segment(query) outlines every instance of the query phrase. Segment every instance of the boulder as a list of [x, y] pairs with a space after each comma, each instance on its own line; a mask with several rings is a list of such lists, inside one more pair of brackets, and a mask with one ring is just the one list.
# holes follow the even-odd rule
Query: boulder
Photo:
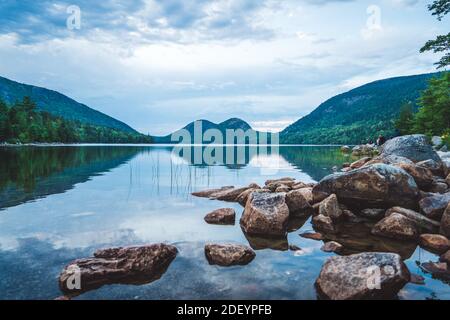
[[364, 166], [367, 166], [379, 163], [387, 164], [396, 166], [396, 165], [404, 163], [405, 164], [414, 164], [414, 162], [404, 157], [394, 155], [390, 155], [382, 154], [378, 156], [367, 162]]
[[418, 166], [429, 169], [434, 174], [439, 176], [443, 175], [444, 171], [443, 162], [430, 159], [422, 161], [421, 161], [417, 163]]
[[364, 157], [356, 161], [351, 164], [350, 163], [350, 168], [353, 169], [357, 169], [361, 167], [369, 161], [373, 159], [370, 157]]
[[446, 182], [438, 181], [433, 181], [433, 182], [429, 190], [430, 192], [435, 193], [443, 194], [447, 192], [448, 190], [448, 186]]
[[[59, 277], [59, 287], [63, 293], [73, 296], [95, 289], [107, 284], [140, 284], [149, 283], [158, 279], [164, 274], [171, 263], [175, 258], [177, 254], [177, 250], [175, 246], [164, 244], [155, 244], [144, 246], [121, 248], [112, 248], [96, 251], [93, 258], [79, 259], [72, 262], [64, 268]], [[79, 278], [79, 287], [76, 285]], [[72, 285], [76, 286], [72, 289]]]
[[336, 194], [332, 194], [327, 198], [322, 201], [319, 206], [319, 214], [322, 215], [332, 218], [334, 220], [338, 220], [342, 216], [343, 212], [339, 206], [339, 205]]
[[276, 193], [284, 193], [282, 192], [286, 193], [292, 190], [291, 189], [291, 188], [287, 186], [283, 185], [278, 186], [275, 190]]
[[289, 183], [295, 184], [295, 179], [290, 177], [284, 177], [282, 178], [269, 180], [265, 181], [265, 185], [268, 186], [269, 184], [276, 183], [280, 183], [284, 184]]
[[394, 206], [401, 206], [414, 209], [418, 200], [419, 190], [416, 183], [412, 177], [402, 169], [390, 165], [380, 164], [376, 164], [365, 167], [344, 173], [338, 173], [330, 175], [321, 180], [313, 189], [314, 202], [319, 202], [334, 193], [338, 196], [339, 201], [352, 207], [357, 206], [364, 208], [388, 208]]
[[421, 199], [419, 203], [420, 208], [424, 215], [431, 219], [440, 221], [442, 217], [444, 211], [447, 207], [450, 200], [450, 192], [443, 194], [438, 194], [428, 197]]
[[361, 145], [355, 146], [352, 150], [352, 155], [357, 156], [367, 155], [370, 156], [377, 154], [378, 154], [378, 150], [376, 146], [374, 145], [367, 144], [365, 145]]
[[371, 232], [375, 235], [394, 239], [399, 240], [416, 240], [419, 235], [416, 224], [408, 218], [398, 213], [392, 213], [391, 215], [383, 219], [376, 224], [373, 228]]
[[450, 187], [450, 174], [448, 174], [445, 180], [447, 185], [448, 185], [449, 189]]
[[396, 164], [396, 166], [403, 169], [404, 170], [413, 177], [419, 188], [424, 189], [431, 187], [434, 181], [434, 176], [433, 172], [429, 169], [415, 164], [407, 163], [398, 163], [400, 164]]
[[378, 221], [383, 218], [385, 214], [385, 210], [383, 209], [370, 208], [362, 210], [359, 213], [359, 215], [365, 218]]
[[308, 239], [319, 241], [324, 240], [324, 236], [320, 233], [314, 232], [308, 232], [300, 234], [301, 237]]
[[253, 235], [276, 236], [284, 236], [287, 231], [287, 225], [289, 217], [289, 209], [285, 200], [287, 194], [281, 193], [267, 193], [253, 192], [248, 200], [240, 222], [243, 229], [247, 234]]
[[338, 253], [342, 251], [343, 250], [343, 246], [339, 243], [335, 241], [328, 241], [330, 242], [326, 242], [321, 248], [322, 251], [327, 252], [331, 252]]
[[392, 155], [401, 156], [409, 159], [414, 162], [418, 162], [430, 159], [437, 162], [441, 162], [440, 158], [436, 152], [433, 149], [426, 136], [424, 135], [414, 134], [416, 135], [410, 135], [397, 137], [387, 141], [382, 147], [381, 154], [388, 155]]
[[441, 279], [445, 281], [449, 281], [450, 279], [450, 271], [448, 267], [448, 263], [444, 262], [437, 263], [433, 262], [428, 262], [420, 264], [420, 267], [423, 271], [427, 273], [431, 273], [434, 278]]
[[419, 243], [421, 247], [431, 252], [438, 254], [442, 254], [446, 252], [450, 249], [450, 244], [448, 239], [444, 236], [436, 234], [422, 234], [419, 239]]
[[286, 194], [286, 203], [289, 209], [291, 215], [302, 215], [309, 212], [311, 208], [310, 201], [312, 197], [312, 192], [310, 192], [310, 196], [302, 189], [299, 189], [291, 191]]
[[419, 213], [409, 209], [398, 207], [394, 207], [387, 210], [385, 216], [388, 217], [394, 213], [397, 213], [402, 215], [406, 217], [415, 222], [418, 227], [422, 230], [429, 232], [437, 232], [437, 230], [439, 230], [440, 225], [437, 221], [430, 219]]
[[341, 152], [345, 153], [349, 153], [351, 152], [351, 148], [348, 146], [346, 145], [341, 147]]
[[[408, 269], [399, 255], [391, 253], [369, 253], [364, 253], [347, 256], [335, 256], [328, 259], [323, 266], [319, 276], [315, 283], [318, 293], [321, 298], [335, 300], [356, 300], [379, 299], [389, 299], [394, 298], [397, 294], [410, 280], [410, 274]], [[375, 277], [378, 273], [379, 277]]]
[[450, 265], [450, 250], [448, 250], [448, 251], [440, 256], [440, 261], [443, 262], [444, 262]]
[[443, 214], [440, 225], [440, 233], [446, 236], [446, 237], [450, 237], [450, 201]]
[[223, 266], [225, 267], [237, 265], [247, 265], [254, 259], [256, 255], [254, 251], [250, 248], [246, 246], [242, 245], [232, 244], [207, 244], [205, 247], [205, 255], [210, 265], [216, 265]]
[[223, 209], [218, 209], [206, 215], [204, 219], [207, 223], [212, 224], [233, 225], [235, 224], [235, 218], [236, 214], [234, 209], [230, 208], [221, 208]]
[[293, 189], [291, 190], [303, 189], [301, 188], [305, 188], [308, 186], [303, 182], [298, 182], [294, 184], [293, 184], [291, 188]]
[[241, 188], [234, 188], [222, 191], [215, 193], [210, 196], [210, 199], [222, 201], [231, 202], [236, 202], [238, 201], [238, 197], [245, 191], [249, 189], [248, 187], [245, 187]]
[[313, 225], [317, 230], [322, 231], [326, 233], [336, 233], [337, 231], [335, 227], [331, 218], [327, 216], [320, 214], [313, 217], [312, 222]]
[[215, 194], [233, 189], [235, 187], [231, 186], [224, 186], [224, 187], [217, 189], [212, 189], [195, 192], [192, 193], [193, 196], [205, 198], [209, 198], [213, 196]]

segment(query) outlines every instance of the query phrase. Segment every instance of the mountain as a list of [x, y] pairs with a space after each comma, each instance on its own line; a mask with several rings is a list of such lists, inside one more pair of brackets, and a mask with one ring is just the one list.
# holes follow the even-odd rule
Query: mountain
[[302, 118], [282, 131], [280, 137], [281, 143], [291, 144], [295, 143], [302, 144], [354, 144], [363, 143], [369, 140], [375, 141], [379, 134], [389, 137], [397, 134], [393, 123], [398, 116], [402, 105], [409, 102], [417, 109], [417, 100], [421, 93], [427, 86], [429, 79], [439, 75], [439, 73], [418, 75], [392, 78], [373, 82], [336, 96], [323, 103], [310, 114]]
[[[214, 129], [219, 130], [222, 134], [225, 140], [226, 134], [226, 130], [229, 129], [235, 130], [242, 129], [243, 131], [252, 130], [251, 126], [243, 120], [238, 118], [232, 118], [217, 124], [210, 121], [204, 119], [195, 121], [190, 123], [181, 129], [169, 135], [161, 137], [153, 137], [156, 143], [174, 143], [177, 141], [172, 141], [172, 136], [175, 135], [180, 134], [182, 130], [187, 130], [191, 137], [191, 141], [183, 141], [183, 143], [194, 143], [195, 124], [197, 123], [197, 125], [201, 124], [202, 136], [207, 130]], [[210, 143], [210, 141], [203, 141], [201, 142]], [[257, 134], [259, 132], [253, 131]]]
[[20, 83], [1, 77], [0, 78], [0, 99], [10, 105], [14, 104], [17, 101], [22, 101], [23, 97], [28, 96], [36, 103], [38, 111], [44, 111], [56, 116], [72, 121], [79, 121], [79, 122], [96, 126], [111, 128], [128, 133], [137, 133], [135, 130], [126, 124], [107, 115], [78, 102], [58, 92], [39, 87]]

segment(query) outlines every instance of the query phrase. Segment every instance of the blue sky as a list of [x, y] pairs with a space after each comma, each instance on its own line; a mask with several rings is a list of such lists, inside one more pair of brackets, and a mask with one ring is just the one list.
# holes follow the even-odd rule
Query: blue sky
[[[332, 96], [371, 81], [388, 77], [431, 72], [438, 57], [432, 54], [419, 54], [419, 48], [428, 40], [448, 32], [446, 19], [439, 23], [426, 9], [431, 0], [283, 0], [148, 0], [130, 1], [108, 0], [99, 1], [75, 0], [62, 1], [0, 0], [0, 75], [22, 82], [42, 86], [59, 91], [77, 100], [126, 122], [141, 132], [155, 134], [166, 134], [196, 119], [222, 120], [239, 116], [258, 129], [278, 130], [310, 112], [322, 102]], [[69, 30], [65, 24], [69, 15], [67, 8], [73, 4], [81, 9], [80, 29]]]

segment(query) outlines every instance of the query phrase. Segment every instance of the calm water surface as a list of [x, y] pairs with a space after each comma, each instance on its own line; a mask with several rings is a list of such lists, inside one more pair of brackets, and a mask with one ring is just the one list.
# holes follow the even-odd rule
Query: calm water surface
[[[76, 299], [316, 299], [314, 283], [326, 258], [333, 255], [320, 251], [323, 242], [300, 238], [299, 233], [313, 230], [309, 219], [290, 222], [288, 238], [278, 240], [246, 238], [239, 226], [217, 226], [205, 224], [203, 217], [210, 211], [224, 207], [234, 207], [240, 219], [243, 208], [238, 205], [196, 198], [189, 195], [194, 191], [228, 185], [243, 186], [253, 182], [261, 184], [268, 179], [289, 176], [305, 182], [317, 181], [332, 172], [334, 166], [350, 160], [335, 147], [281, 147], [279, 154], [247, 156], [231, 165], [224, 165], [219, 161], [213, 165], [202, 163], [193, 164], [192, 158], [174, 155], [170, 147], [102, 146], [74, 146], [70, 147], [36, 147], [0, 148], [0, 299], [53, 299], [61, 295], [57, 281], [59, 271], [73, 259], [90, 256], [98, 248], [135, 245], [158, 242], [175, 243], [180, 253], [160, 280], [146, 285], [109, 285], [82, 295]], [[437, 260], [436, 256], [410, 244], [392, 243], [378, 239], [371, 239], [366, 230], [349, 229], [353, 235], [339, 239], [352, 253], [367, 250], [392, 251], [400, 253], [405, 259], [410, 270], [425, 277], [425, 286], [409, 284], [399, 293], [399, 299], [450, 299], [450, 286], [421, 272], [416, 263]], [[209, 265], [204, 256], [204, 244], [208, 242], [232, 242], [250, 245], [256, 250], [256, 259], [247, 266], [224, 268]], [[299, 246], [303, 251], [295, 252], [287, 250], [289, 244]]]

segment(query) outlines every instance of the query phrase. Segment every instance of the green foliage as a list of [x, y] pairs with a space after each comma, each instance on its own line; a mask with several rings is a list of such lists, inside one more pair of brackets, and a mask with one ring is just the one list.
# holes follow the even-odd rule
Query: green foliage
[[394, 78], [373, 82], [332, 98], [322, 104], [314, 111], [287, 128], [281, 134], [280, 139], [282, 143], [317, 144], [357, 144], [371, 142], [375, 142], [377, 137], [381, 134], [388, 138], [398, 135], [394, 119], [398, 118], [402, 106], [406, 104], [410, 105], [414, 112], [419, 108], [416, 102], [420, 94], [427, 86], [428, 80], [437, 74], [427, 74], [422, 75]]
[[396, 129], [398, 130], [400, 134], [405, 135], [411, 133], [412, 121], [413, 123], [414, 116], [413, 107], [411, 103], [405, 103], [401, 108], [399, 118], [396, 120], [395, 125]]
[[[434, 40], [429, 41], [421, 48], [420, 52], [432, 51], [436, 53], [444, 52], [444, 55], [439, 62], [436, 63], [438, 69], [443, 68], [450, 65], [450, 32], [446, 35], [440, 35]], [[450, 0], [435, 0], [428, 8], [432, 13], [432, 15], [435, 15], [440, 22], [444, 16], [450, 12]]]
[[423, 133], [432, 136], [440, 136], [449, 132], [450, 128], [450, 72], [446, 72], [441, 77], [432, 79], [430, 81], [429, 87], [423, 92], [419, 100], [420, 109], [414, 117], [412, 124], [412, 131], [418, 133]]
[[76, 121], [67, 120], [50, 114], [46, 112], [38, 111], [35, 103], [28, 97], [24, 97], [22, 101], [14, 103], [9, 109], [5, 103], [0, 100], [0, 142], [21, 143], [44, 142], [83, 143], [148, 143], [152, 142], [151, 137], [132, 132], [127, 132], [120, 130], [102, 126], [96, 126]]
[[105, 127], [130, 133], [137, 133], [136, 131], [124, 123], [113, 118], [65, 96], [57, 92], [43, 88], [33, 86], [19, 83], [0, 77], [0, 99], [9, 105], [13, 105], [18, 101], [22, 101], [24, 97], [28, 97], [36, 103], [36, 109], [39, 111], [47, 112], [54, 116], [62, 118], [66, 120], [80, 122], [99, 127]]

